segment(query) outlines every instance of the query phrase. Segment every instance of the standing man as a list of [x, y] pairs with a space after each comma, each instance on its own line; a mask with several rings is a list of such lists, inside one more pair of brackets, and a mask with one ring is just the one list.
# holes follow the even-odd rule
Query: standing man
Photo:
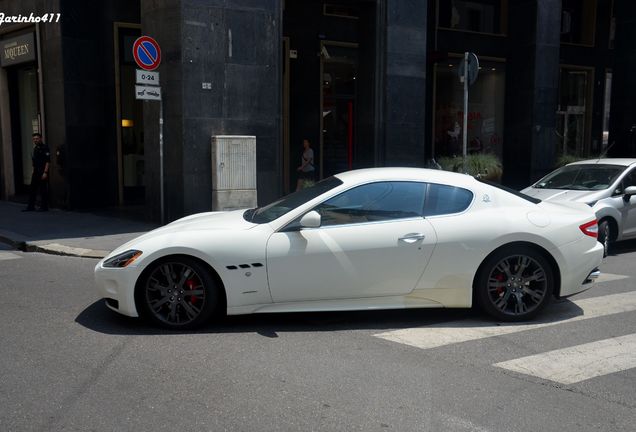
[[41, 204], [38, 211], [48, 211], [48, 189], [49, 185], [48, 178], [50, 163], [50, 150], [48, 146], [44, 144], [40, 133], [34, 133], [32, 137], [34, 145], [32, 156], [33, 171], [31, 179], [29, 202], [27, 207], [24, 211], [34, 211], [36, 198], [39, 190], [41, 198]]

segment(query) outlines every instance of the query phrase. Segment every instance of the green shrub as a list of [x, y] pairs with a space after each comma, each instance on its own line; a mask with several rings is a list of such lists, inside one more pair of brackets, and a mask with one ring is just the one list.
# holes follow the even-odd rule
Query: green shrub
[[[500, 181], [503, 170], [502, 165], [497, 156], [489, 153], [485, 153], [483, 154], [469, 154], [466, 158], [466, 172], [471, 175], [480, 175], [482, 178], [494, 181]], [[458, 172], [464, 172], [462, 156], [457, 156], [455, 157], [443, 157], [438, 160], [438, 162], [444, 170]]]

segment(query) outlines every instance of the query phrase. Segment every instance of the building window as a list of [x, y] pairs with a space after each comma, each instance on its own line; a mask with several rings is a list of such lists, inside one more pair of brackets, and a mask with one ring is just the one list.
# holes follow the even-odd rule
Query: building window
[[589, 152], [588, 130], [591, 96], [592, 70], [562, 67], [560, 71], [559, 100], [557, 111], [557, 135], [560, 141], [559, 152], [563, 155], [586, 156]]
[[438, 26], [442, 28], [483, 33], [498, 34], [505, 34], [507, 31], [506, 27], [507, 19], [507, 0], [438, 0]]
[[[468, 119], [467, 136], [467, 152], [472, 153], [491, 153], [501, 158], [503, 145], [505, 80], [505, 62], [487, 61], [481, 59], [480, 64], [479, 74], [474, 84], [469, 87]], [[436, 63], [435, 68], [435, 102], [434, 125], [434, 157], [453, 156], [461, 155], [463, 151], [463, 85], [459, 80], [457, 69], [461, 58], [453, 58], [444, 63]]]
[[561, 42], [564, 43], [594, 46], [596, 11], [596, 0], [562, 0], [561, 30]]

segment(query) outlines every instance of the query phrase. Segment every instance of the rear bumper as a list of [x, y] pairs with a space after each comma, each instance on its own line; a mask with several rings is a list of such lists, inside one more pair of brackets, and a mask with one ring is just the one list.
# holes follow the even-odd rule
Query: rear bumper
[[563, 257], [563, 261], [560, 265], [561, 269], [561, 286], [557, 296], [560, 297], [566, 297], [581, 292], [590, 288], [592, 283], [600, 274], [599, 267], [603, 257], [603, 245], [595, 240], [592, 244], [588, 239], [582, 239], [559, 248]]

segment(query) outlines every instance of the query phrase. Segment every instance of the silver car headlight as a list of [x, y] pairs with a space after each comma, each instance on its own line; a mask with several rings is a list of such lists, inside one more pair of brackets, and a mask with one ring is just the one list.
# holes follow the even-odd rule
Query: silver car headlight
[[123, 268], [129, 265], [135, 261], [144, 252], [137, 250], [128, 250], [112, 257], [104, 261], [103, 264], [104, 267], [115, 268]]

